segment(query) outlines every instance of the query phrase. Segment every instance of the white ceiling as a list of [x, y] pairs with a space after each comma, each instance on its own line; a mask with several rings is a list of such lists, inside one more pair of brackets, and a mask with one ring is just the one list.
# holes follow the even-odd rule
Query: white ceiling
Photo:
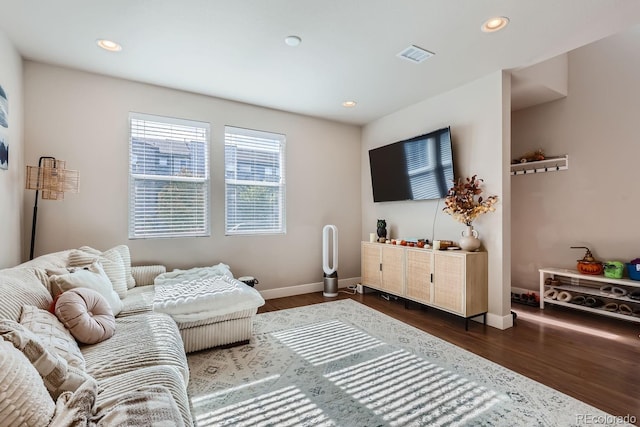
[[[517, 68], [537, 63], [640, 23], [640, 0], [630, 0], [235, 0], [113, 0], [101, 2], [86, 0], [0, 0], [0, 27], [24, 58], [137, 81], [355, 124], [363, 124], [498, 70]], [[414, 64], [395, 56], [412, 43], [436, 54], [422, 64]], [[511, 23], [505, 30], [492, 34], [482, 33], [479, 28], [486, 19], [497, 15], [509, 16]], [[99, 38], [113, 39], [125, 48], [116, 54], [99, 50], [94, 42]], [[284, 37], [294, 34], [302, 38], [302, 43], [294, 48], [284, 44]], [[344, 100], [355, 100], [359, 104], [350, 110], [340, 106]]]

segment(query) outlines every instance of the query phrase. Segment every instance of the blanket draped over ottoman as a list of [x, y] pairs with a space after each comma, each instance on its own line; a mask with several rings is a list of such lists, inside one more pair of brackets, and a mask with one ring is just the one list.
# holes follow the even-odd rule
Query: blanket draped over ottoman
[[210, 267], [200, 267], [187, 270], [177, 270], [159, 275], [154, 282], [155, 288], [154, 311], [169, 314], [176, 321], [184, 342], [186, 352], [190, 352], [218, 346], [248, 341], [252, 334], [252, 321], [258, 307], [264, 305], [264, 300], [258, 291], [234, 278], [228, 266], [223, 263]]

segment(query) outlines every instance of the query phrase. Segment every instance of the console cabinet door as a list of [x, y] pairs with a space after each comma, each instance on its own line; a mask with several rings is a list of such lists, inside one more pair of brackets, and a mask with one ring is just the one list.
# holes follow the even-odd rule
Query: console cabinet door
[[486, 252], [474, 252], [470, 253], [445, 251], [443, 252], [435, 252], [433, 260], [434, 283], [433, 287], [434, 293], [432, 305], [466, 317], [488, 312], [488, 261]]
[[422, 250], [413, 250], [409, 249], [406, 253], [406, 294], [407, 298], [420, 302], [427, 303], [432, 303], [432, 284], [431, 279], [432, 257], [432, 253]]
[[394, 295], [400, 296], [404, 296], [404, 248], [388, 245], [382, 247], [382, 289]]
[[362, 258], [361, 272], [363, 285], [381, 289], [381, 278], [382, 246], [374, 244], [362, 243]]
[[434, 297], [433, 302], [435, 306], [463, 315], [465, 312], [463, 303], [465, 299], [465, 256], [456, 254], [435, 252], [434, 257]]

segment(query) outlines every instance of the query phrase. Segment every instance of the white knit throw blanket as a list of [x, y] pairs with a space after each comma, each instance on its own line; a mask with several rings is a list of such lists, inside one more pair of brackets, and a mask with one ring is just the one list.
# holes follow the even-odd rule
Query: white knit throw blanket
[[154, 311], [170, 314], [177, 321], [185, 322], [201, 320], [211, 317], [229, 314], [238, 311], [258, 307], [264, 304], [264, 300], [258, 291], [234, 278], [226, 265], [220, 264], [212, 267], [203, 267], [186, 270], [177, 270], [157, 276], [154, 282], [155, 288], [155, 295], [153, 307]]

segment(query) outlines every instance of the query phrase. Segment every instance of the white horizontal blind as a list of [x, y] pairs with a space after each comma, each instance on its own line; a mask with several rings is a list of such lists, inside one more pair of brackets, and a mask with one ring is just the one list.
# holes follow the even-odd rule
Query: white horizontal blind
[[225, 231], [227, 235], [248, 234], [274, 234], [286, 232], [285, 219], [285, 135], [226, 126], [225, 131], [225, 198], [226, 202]]
[[130, 113], [130, 147], [129, 164], [130, 168], [129, 191], [129, 238], [192, 237], [210, 235], [209, 220], [209, 141], [210, 127], [207, 123], [147, 115], [136, 113]]

